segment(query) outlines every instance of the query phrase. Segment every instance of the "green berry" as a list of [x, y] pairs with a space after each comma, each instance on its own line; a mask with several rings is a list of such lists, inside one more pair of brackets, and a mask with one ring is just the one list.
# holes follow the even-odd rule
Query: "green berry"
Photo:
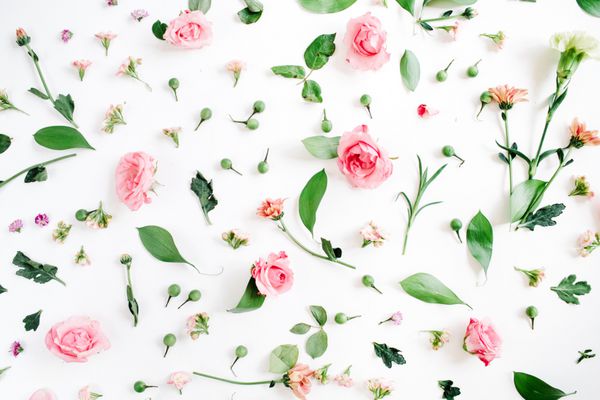
[[336, 323], [339, 324], [345, 324], [348, 320], [349, 319], [347, 315], [345, 313], [339, 312], [341, 313], [337, 313], [334, 318]]
[[176, 342], [176, 337], [174, 334], [170, 333], [168, 334], [166, 334], [163, 339], [163, 342], [165, 346], [170, 347], [174, 346]]
[[173, 284], [168, 287], [168, 295], [171, 297], [178, 297], [181, 292], [181, 287], [177, 284]]
[[263, 101], [257, 100], [259, 101], [255, 101], [253, 105], [253, 109], [255, 113], [262, 113], [265, 109], [265, 104]]
[[256, 130], [259, 126], [259, 121], [253, 118], [250, 118], [246, 123], [247, 128], [251, 130]]
[[451, 157], [455, 155], [455, 151], [453, 147], [449, 145], [447, 145], [442, 148], [442, 154], [447, 157]]
[[323, 132], [328, 133], [332, 130], [332, 124], [330, 120], [323, 120], [321, 124], [321, 128]]
[[364, 94], [360, 97], [360, 103], [361, 105], [366, 107], [370, 105], [372, 100], [370, 95]]
[[364, 286], [369, 287], [371, 287], [374, 283], [374, 278], [370, 275], [364, 275], [362, 278], [362, 282]]
[[259, 173], [264, 174], [268, 172], [269, 170], [269, 164], [265, 161], [260, 161], [257, 166], [257, 169]]
[[200, 291], [195, 289], [195, 290], [190, 291], [188, 295], [188, 300], [194, 302], [195, 302], [199, 301], [201, 297], [201, 293]]
[[202, 121], [210, 119], [212, 116], [212, 110], [209, 108], [203, 108], [201, 111], [200, 116]]
[[235, 351], [235, 355], [237, 358], [241, 358], [245, 357], [248, 353], [248, 351], [246, 347], [242, 345], [240, 345], [236, 347]]
[[230, 159], [226, 158], [225, 158], [220, 161], [220, 166], [221, 164], [222, 169], [226, 169], [226, 170], [231, 168], [232, 166], [232, 162]]
[[135, 392], [139, 393], [143, 393], [149, 386], [144, 383], [146, 382], [140, 381], [136, 381], [133, 386]]
[[447, 73], [445, 70], [441, 70], [436, 73], [436, 77], [435, 77], [438, 82], [442, 82], [446, 80], [447, 78]]
[[534, 323], [535, 319], [538, 315], [538, 309], [534, 306], [530, 306], [526, 308], [526, 315], [530, 318], [532, 330], [534, 329]]
[[481, 93], [480, 98], [481, 103], [485, 104], [489, 104], [492, 100], [492, 96], [491, 95], [488, 91], [485, 91]]
[[173, 90], [177, 90], [179, 87], [179, 80], [176, 78], [170, 78], [168, 82], [169, 87], [173, 89]]
[[75, 214], [76, 219], [79, 221], [85, 221], [89, 213], [87, 210], [83, 209], [79, 209]]
[[453, 231], [458, 231], [463, 228], [462, 227], [463, 225], [461, 220], [457, 218], [451, 219], [450, 226]]
[[481, 61], [481, 59], [474, 64], [467, 69], [467, 76], [470, 77], [476, 77], [479, 73], [478, 65]]

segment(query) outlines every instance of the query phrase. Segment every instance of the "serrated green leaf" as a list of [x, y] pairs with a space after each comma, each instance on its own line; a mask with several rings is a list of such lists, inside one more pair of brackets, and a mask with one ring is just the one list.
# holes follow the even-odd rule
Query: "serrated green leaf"
[[308, 80], [304, 82], [302, 92], [301, 94], [304, 99], [309, 102], [322, 103], [323, 99], [321, 95], [321, 88], [317, 82], [313, 80]]
[[287, 78], [304, 79], [306, 75], [305, 69], [303, 66], [291, 65], [282, 65], [278, 66], [275, 66], [270, 69], [275, 74]]
[[26, 331], [30, 331], [31, 330], [36, 331], [39, 326], [40, 322], [40, 318], [42, 313], [42, 309], [32, 314], [28, 315], [23, 319], [24, 327]]
[[480, 210], [471, 220], [467, 228], [467, 246], [472, 256], [476, 259], [483, 269], [487, 278], [487, 273], [491, 259], [493, 250], [493, 229], [491, 223]]
[[33, 136], [36, 143], [44, 147], [55, 150], [62, 150], [79, 148], [95, 150], [87, 141], [83, 135], [78, 130], [68, 126], [48, 126], [37, 131]]
[[144, 247], [152, 256], [161, 261], [169, 263], [184, 263], [190, 265], [199, 272], [198, 268], [183, 257], [179, 251], [170, 232], [159, 226], [151, 225], [137, 228], [139, 237]]
[[75, 109], [75, 105], [73, 100], [70, 94], [65, 95], [59, 94], [53, 104], [55, 109], [69, 121], [73, 123], [73, 114]]
[[569, 304], [580, 304], [579, 299], [575, 296], [581, 296], [587, 294], [591, 292], [591, 287], [586, 281], [582, 281], [576, 282], [576, 275], [573, 274], [566, 277], [560, 282], [558, 286], [551, 287], [551, 290], [558, 294], [560, 299]]
[[310, 308], [311, 313], [316, 322], [321, 326], [325, 325], [327, 321], [327, 313], [325, 309], [321, 306], [317, 305], [311, 305]]
[[399, 283], [406, 293], [415, 298], [427, 303], [450, 305], [462, 304], [470, 308], [472, 308], [460, 299], [457, 295], [434, 276], [426, 273], [415, 273]]
[[48, 282], [51, 280], [55, 280], [66, 286], [65, 282], [58, 278], [56, 275], [58, 268], [48, 264], [42, 264], [32, 260], [19, 250], [11, 262], [20, 269], [16, 273], [16, 275], [32, 280], [37, 283], [43, 284]]
[[276, 374], [284, 374], [296, 365], [299, 355], [299, 351], [297, 345], [285, 344], [277, 347], [271, 352], [269, 359], [269, 372]]
[[206, 222], [209, 226], [211, 223], [208, 213], [214, 209], [218, 205], [218, 201], [214, 195], [213, 191], [213, 187], [212, 180], [208, 181], [198, 170], [195, 176], [196, 177], [192, 178], [190, 189], [195, 193], [199, 200]]
[[418, 85], [420, 78], [420, 64], [415, 54], [411, 51], [407, 49], [404, 53], [400, 61], [400, 71], [402, 79], [405, 85], [410, 91], [414, 91]]
[[298, 0], [302, 7], [309, 11], [316, 13], [336, 13], [344, 10], [354, 4], [357, 0]]
[[317, 158], [322, 159], [330, 159], [337, 158], [338, 154], [337, 153], [338, 145], [339, 147], [340, 136], [333, 137], [319, 136], [311, 136], [313, 137], [308, 137], [302, 140], [303, 145], [309, 153]]
[[535, 376], [525, 373], [515, 371], [513, 377], [514, 384], [516, 389], [523, 399], [528, 400], [557, 400], [576, 393], [577, 392], [567, 393], [548, 384]]
[[442, 381], [438, 381], [438, 384], [443, 391], [443, 393], [442, 398], [446, 400], [455, 400], [455, 397], [460, 395], [462, 393], [461, 392], [460, 388], [456, 387], [453, 386], [453, 381], [451, 380], [440, 380]]
[[374, 350], [376, 356], [379, 357], [387, 368], [391, 368], [394, 363], [400, 365], [406, 364], [406, 361], [400, 350], [393, 347], [390, 347], [386, 344], [373, 342]]
[[561, 203], [557, 203], [543, 207], [538, 210], [534, 213], [530, 214], [523, 223], [519, 225], [519, 227], [526, 228], [532, 231], [534, 230], [535, 226], [547, 227], [556, 225], [557, 222], [553, 219], [561, 215], [565, 208], [565, 205]]
[[311, 177], [301, 192], [299, 199], [299, 215], [304, 225], [312, 235], [316, 221], [316, 215], [321, 201], [327, 188], [327, 176], [324, 169], [323, 169]]
[[153, 23], [152, 28], [152, 32], [157, 39], [161, 40], [165, 40], [164, 35], [168, 27], [169, 26], [165, 23], [161, 22], [160, 20], [157, 20]]
[[297, 323], [299, 324], [295, 324], [290, 330], [291, 333], [298, 334], [300, 335], [305, 334], [309, 331], [311, 327], [309, 324], [303, 323]]
[[334, 54], [336, 47], [334, 42], [336, 35], [335, 33], [331, 34], [323, 34], [314, 39], [307, 48], [304, 53], [304, 59], [307, 67], [313, 70], [317, 70], [323, 67], [328, 62], [329, 58]]
[[308, 339], [306, 343], [306, 352], [311, 358], [315, 359], [321, 356], [326, 352], [328, 345], [328, 337], [325, 331], [319, 329], [319, 331], [311, 335]]
[[240, 313], [252, 311], [257, 309], [261, 307], [265, 300], [266, 296], [260, 294], [256, 285], [255, 279], [251, 277], [241, 298], [235, 308], [228, 310], [229, 312], [236, 313]]

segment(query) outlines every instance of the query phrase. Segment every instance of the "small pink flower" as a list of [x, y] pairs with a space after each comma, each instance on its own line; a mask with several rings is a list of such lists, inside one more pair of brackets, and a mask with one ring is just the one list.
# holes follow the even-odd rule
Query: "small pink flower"
[[137, 20], [139, 23], [143, 19], [149, 16], [149, 13], [144, 9], [135, 9], [137, 10], [133, 10], [130, 15], [131, 15], [133, 19]]
[[383, 381], [379, 379], [368, 379], [367, 386], [369, 390], [373, 395], [375, 400], [380, 400], [392, 393], [393, 388], [391, 384]]
[[181, 395], [184, 386], [191, 381], [191, 376], [188, 372], [180, 371], [179, 372], [175, 372], [171, 374], [168, 381], [167, 380], [167, 384], [173, 385], [180, 393]]
[[572, 122], [570, 128], [571, 137], [570, 140], [570, 145], [576, 148], [580, 148], [587, 144], [594, 145], [600, 145], [600, 137], [598, 137], [598, 130], [587, 130], [586, 124], [582, 122], [575, 118]]
[[471, 317], [469, 324], [466, 329], [463, 346], [464, 350], [472, 354], [477, 355], [482, 362], [487, 366], [496, 358], [499, 357], [501, 346], [501, 340], [492, 325], [485, 322], [481, 322]]
[[68, 362], [88, 362], [88, 357], [110, 348], [110, 343], [108, 339], [101, 330], [99, 322], [92, 320], [88, 317], [76, 316], [68, 319], [53, 326], [48, 332], [46, 336], [45, 341], [48, 350], [60, 358]]
[[40, 226], [41, 227], [47, 226], [49, 223], [49, 219], [47, 215], [41, 213], [36, 216], [34, 221], [36, 225]]
[[179, 48], [198, 49], [210, 44], [213, 36], [212, 29], [212, 25], [201, 11], [194, 11], [186, 10], [175, 19], [170, 22], [164, 35], [164, 39], [169, 43]]
[[124, 155], [121, 159], [116, 169], [116, 189], [119, 199], [133, 211], [137, 210], [144, 204], [151, 203], [152, 200], [148, 194], [154, 187], [156, 183], [154, 176], [156, 172], [156, 162], [153, 157], [143, 152], [132, 152]]
[[431, 116], [436, 115], [440, 112], [439, 111], [431, 108], [425, 104], [420, 104], [417, 108], [417, 113], [419, 117], [423, 118], [427, 118]]
[[95, 34], [95, 37], [99, 39], [101, 43], [105, 50], [105, 54], [107, 57], [108, 53], [108, 50], [110, 46], [112, 40], [117, 37], [117, 34], [115, 34], [111, 32], [102, 32]]
[[15, 357], [16, 357], [21, 353], [25, 350], [24, 349], [21, 344], [20, 342], [16, 341], [14, 342], [13, 342], [10, 348], [10, 353]]
[[335, 376], [334, 380], [339, 386], [346, 387], [352, 387], [354, 383], [352, 378], [349, 375], [345, 374], [341, 374], [343, 375], [339, 375]]
[[241, 73], [245, 68], [245, 63], [239, 60], [234, 60], [227, 63], [226, 67], [228, 71], [233, 73], [234, 79], [234, 85], [232, 86], [236, 87], [237, 84], [241, 75]]
[[78, 393], [78, 400], [95, 400], [101, 397], [103, 397], [102, 395], [97, 393], [91, 392], [88, 385], [80, 389]]
[[187, 331], [190, 336], [192, 340], [196, 340], [202, 335], [209, 335], [209, 327], [208, 323], [210, 318], [208, 314], [203, 312], [192, 315], [188, 318], [186, 324]]
[[286, 199], [277, 198], [279, 199], [272, 199], [268, 198], [263, 201], [261, 205], [257, 210], [257, 215], [264, 218], [268, 218], [274, 220], [279, 220], [283, 215], [283, 203]]
[[20, 233], [24, 225], [23, 226], [23, 222], [21, 219], [17, 219], [15, 220], [9, 224], [8, 229], [10, 233]]
[[83, 81], [84, 76], [87, 69], [92, 63], [90, 60], [80, 59], [82, 60], [76, 60], [72, 62], [72, 65], [78, 69], [78, 73], [81, 81]]
[[314, 376], [314, 371], [310, 369], [307, 365], [298, 363], [291, 369], [286, 373], [288, 380], [287, 386], [291, 389], [293, 394], [299, 399], [306, 400], [306, 395], [310, 393], [311, 388], [312, 384], [310, 379]]
[[47, 389], [39, 389], [30, 396], [29, 400], [57, 400], [56, 396], [51, 390]]
[[289, 261], [286, 252], [270, 253], [266, 260], [259, 258], [254, 264], [251, 273], [260, 294], [267, 296], [276, 296], [287, 291], [292, 287], [294, 279], [293, 271], [289, 267]]
[[73, 32], [68, 29], [64, 29], [63, 31], [62, 29], [60, 36], [61, 40], [65, 43], [68, 43], [71, 39], [73, 36]]
[[118, 1], [119, 0], [106, 0], [107, 6], [117, 6], [119, 4]]
[[592, 230], [588, 230], [579, 237], [577, 242], [579, 255], [582, 257], [586, 257], [590, 255], [597, 247], [600, 247], [600, 233], [591, 231]]
[[379, 325], [383, 324], [387, 322], [392, 322], [395, 326], [401, 325], [401, 324], [403, 320], [403, 315], [400, 311], [396, 311], [398, 312], [393, 313], [390, 317], [383, 321], [379, 322]]
[[347, 48], [346, 60], [353, 68], [361, 70], [377, 70], [390, 59], [390, 55], [386, 50], [386, 33], [382, 28], [380, 20], [368, 13], [364, 15], [350, 20], [347, 25], [347, 30], [343, 40]]
[[362, 247], [366, 247], [370, 244], [374, 244], [374, 247], [378, 247], [382, 246], [387, 238], [387, 234], [383, 231], [371, 221], [369, 224], [362, 229], [359, 232], [363, 239]]

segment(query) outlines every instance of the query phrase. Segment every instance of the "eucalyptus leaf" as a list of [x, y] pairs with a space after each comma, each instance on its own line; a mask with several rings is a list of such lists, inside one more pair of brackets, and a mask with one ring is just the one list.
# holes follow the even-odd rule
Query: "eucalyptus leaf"
[[259, 293], [256, 283], [254, 278], [250, 278], [246, 288], [243, 294], [236, 307], [227, 311], [234, 313], [240, 313], [252, 311], [257, 309], [261, 307], [265, 300], [266, 296]]
[[457, 295], [434, 276], [427, 273], [416, 273], [401, 281], [400, 284], [404, 291], [411, 296], [417, 299], [427, 303], [450, 305], [463, 304], [470, 308], [472, 307], [461, 300]]
[[38, 130], [34, 135], [35, 141], [40, 145], [47, 148], [55, 150], [62, 150], [78, 148], [95, 150], [87, 141], [83, 135], [77, 130], [68, 126], [50, 126]]
[[404, 53], [400, 61], [400, 71], [402, 79], [405, 85], [410, 91], [414, 91], [418, 85], [420, 78], [420, 65], [418, 59], [414, 53], [407, 49]]
[[283, 65], [279, 66], [275, 66], [270, 69], [275, 74], [287, 78], [304, 79], [306, 75], [305, 69], [303, 66], [291, 65]]
[[305, 334], [310, 330], [311, 326], [311, 325], [304, 323], [297, 323], [299, 324], [295, 324], [290, 330], [291, 333], [298, 334], [300, 335]]
[[302, 140], [303, 145], [310, 154], [317, 158], [322, 159], [329, 159], [338, 158], [337, 149], [339, 145], [340, 137], [312, 136], [313, 137], [308, 137]]
[[595, 17], [600, 17], [600, 0], [577, 0], [577, 2], [581, 9], [587, 13]]
[[306, 352], [311, 358], [315, 359], [323, 355], [327, 349], [328, 345], [328, 337], [325, 331], [319, 329], [319, 331], [311, 335], [308, 339], [306, 343]]
[[8, 136], [4, 134], [0, 134], [0, 154], [4, 153], [11, 145], [12, 139]]
[[151, 225], [137, 228], [140, 240], [145, 248], [152, 256], [161, 261], [171, 263], [184, 263], [190, 265], [199, 272], [198, 268], [183, 257], [180, 253], [171, 234], [164, 228], [157, 226]]
[[327, 188], [327, 176], [324, 169], [312, 176], [303, 189], [299, 198], [299, 215], [304, 225], [312, 235], [316, 220], [316, 215], [318, 208]]
[[259, 20], [262, 15], [262, 10], [257, 12], [253, 12], [248, 8], [250, 7], [246, 7], [238, 12], [237, 14], [241, 22], [245, 24], [251, 24], [255, 23]]
[[310, 308], [311, 313], [315, 320], [319, 325], [319, 326], [323, 326], [326, 324], [327, 320], [327, 313], [325, 309], [321, 306], [317, 305], [311, 305]]
[[324, 34], [320, 35], [312, 41], [305, 51], [304, 58], [307, 67], [313, 70], [317, 70], [323, 67], [328, 62], [329, 58], [334, 54], [336, 47], [334, 42], [336, 35], [335, 33], [331, 34]]
[[211, 0], [188, 0], [188, 9], [191, 11], [200, 11], [204, 14], [206, 14], [210, 8], [211, 6]]
[[528, 400], [557, 400], [567, 396], [573, 395], [577, 392], [567, 393], [561, 390], [551, 386], [542, 380], [532, 375], [522, 372], [516, 372], [515, 370], [513, 377], [514, 384], [516, 389], [523, 399]]
[[487, 273], [491, 259], [493, 250], [493, 229], [491, 223], [480, 210], [471, 220], [467, 228], [467, 245], [471, 254], [479, 263], [483, 269], [487, 278]]
[[316, 81], [312, 80], [308, 80], [304, 82], [302, 92], [301, 94], [304, 99], [309, 102], [322, 103], [323, 99], [321, 95], [321, 87]]
[[354, 4], [357, 0], [298, 0], [301, 6], [309, 11], [316, 13], [336, 13], [344, 10]]
[[401, 7], [412, 15], [414, 16], [414, 10], [415, 0], [396, 0], [397, 2]]
[[545, 181], [534, 179], [530, 179], [521, 183], [514, 188], [510, 198], [511, 222], [519, 221], [529, 209], [535, 210], [541, 201], [541, 196], [537, 199], [536, 204], [531, 205], [532, 200], [541, 193], [546, 185]]
[[296, 365], [299, 355], [299, 351], [297, 345], [285, 344], [277, 347], [271, 352], [269, 359], [269, 372], [276, 374], [284, 374]]

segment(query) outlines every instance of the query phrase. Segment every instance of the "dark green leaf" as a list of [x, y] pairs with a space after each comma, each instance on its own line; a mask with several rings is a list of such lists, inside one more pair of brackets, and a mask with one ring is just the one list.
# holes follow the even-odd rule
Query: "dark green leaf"
[[426, 273], [416, 273], [401, 281], [400, 284], [406, 293], [424, 302], [438, 304], [450, 305], [463, 304], [470, 308], [470, 306], [462, 301], [457, 295], [434, 276]]
[[0, 286], [0, 294], [7, 292], [7, 289], [5, 288], [1, 285]]
[[442, 397], [447, 400], [455, 400], [455, 397], [460, 395], [461, 393], [460, 388], [451, 386], [453, 385], [453, 381], [449, 380], [440, 380], [442, 381], [438, 381], [438, 384], [443, 391], [443, 395]]
[[502, 153], [498, 153], [498, 158], [503, 162], [507, 164], [509, 164], [509, 162], [506, 156]]
[[400, 350], [390, 347], [386, 344], [373, 342], [374, 350], [377, 357], [381, 358], [383, 362], [386, 367], [391, 368], [394, 363], [400, 365], [406, 364], [406, 361]]
[[289, 344], [285, 344], [279, 346], [272, 351], [269, 358], [269, 372], [276, 374], [284, 374], [295, 366], [297, 362], [299, 355], [298, 346]]
[[312, 80], [308, 80], [304, 82], [304, 83], [301, 95], [306, 101], [311, 102], [318, 103], [322, 103], [323, 99], [321, 95], [321, 88], [317, 82]]
[[514, 159], [515, 155], [519, 157], [529, 164], [531, 162], [529, 158], [523, 153], [519, 151], [516, 145], [517, 144], [514, 144], [509, 148], [503, 145], [502, 145], [496, 141], [497, 146], [509, 152], [510, 156], [511, 154], [511, 159]]
[[31, 93], [44, 100], [48, 100], [49, 98], [46, 94], [37, 89], [32, 87], [28, 91]]
[[303, 189], [299, 198], [299, 215], [305, 227], [313, 234], [313, 230], [316, 222], [316, 215], [318, 208], [327, 188], [327, 176], [324, 169], [312, 176]]
[[326, 324], [327, 320], [327, 313], [325, 309], [321, 306], [315, 305], [311, 305], [310, 308], [311, 313], [315, 320], [320, 326], [324, 326]]
[[213, 190], [212, 180], [208, 181], [201, 173], [197, 171], [196, 176], [192, 179], [190, 189], [195, 193], [199, 200], [207, 224], [211, 224], [208, 214], [211, 211], [218, 205], [218, 201], [214, 195]]
[[159, 20], [156, 20], [152, 26], [152, 32], [156, 38], [160, 39], [161, 40], [165, 40], [164, 35], [168, 27], [169, 26], [165, 23], [164, 23]]
[[270, 69], [275, 74], [287, 78], [304, 79], [306, 75], [305, 69], [303, 66], [291, 65], [283, 65], [279, 66], [275, 66]]
[[428, 31], [433, 31], [434, 29], [430, 24], [424, 21], [420, 21], [419, 24], [422, 28]]
[[191, 11], [196, 11], [196, 10], [200, 11], [204, 14], [206, 14], [210, 8], [211, 6], [211, 0], [188, 0], [188, 9]]
[[73, 100], [70, 94], [65, 95], [59, 94], [57, 98], [53, 104], [55, 109], [69, 121], [72, 122], [73, 120], [73, 116], [75, 105]]
[[443, 14], [442, 12], [442, 17], [448, 17], [452, 15], [453, 11], [452, 10], [449, 10], [445, 11]]
[[145, 248], [152, 256], [161, 261], [171, 263], [184, 263], [189, 265], [198, 271], [197, 267], [185, 259], [180, 253], [175, 243], [171, 234], [165, 229], [161, 227], [149, 225], [143, 227], [137, 228], [140, 240]]
[[[546, 185], [546, 182], [534, 179], [530, 179], [521, 183], [515, 187], [511, 196], [510, 197], [511, 222], [519, 221], [529, 209], [535, 210], [541, 201], [541, 197], [539, 195]], [[536, 204], [531, 204], [534, 198], [537, 198]]]
[[600, 17], [600, 0], [577, 0], [577, 2], [581, 9], [587, 13], [595, 17]]
[[4, 134], [0, 134], [0, 154], [4, 153], [11, 145], [12, 139], [8, 136]]
[[514, 372], [514, 384], [516, 389], [523, 399], [528, 400], [557, 400], [576, 393], [577, 392], [566, 393], [559, 389], [552, 387], [537, 377], [521, 372]]
[[37, 283], [43, 284], [48, 282], [51, 280], [55, 280], [66, 286], [64, 282], [56, 276], [58, 269], [57, 267], [51, 265], [38, 263], [32, 260], [19, 250], [11, 262], [20, 269], [16, 273], [16, 275], [32, 280]]
[[134, 319], [134, 326], [137, 326], [138, 320], [139, 310], [139, 306], [137, 301], [134, 296], [132, 288], [130, 285], [127, 285], [126, 293], [127, 295], [128, 304], [128, 308]]
[[300, 335], [305, 334], [309, 331], [311, 327], [309, 324], [303, 323], [298, 323], [291, 328], [290, 331], [291, 332], [295, 334], [299, 334]]
[[357, 0], [299, 0], [300, 5], [309, 11], [316, 13], [335, 13], [344, 10], [354, 4]]
[[79, 148], [95, 150], [87, 141], [83, 135], [77, 130], [68, 126], [48, 126], [37, 131], [34, 135], [35, 141], [40, 145], [47, 148], [55, 150], [62, 150]]
[[566, 277], [560, 282], [558, 286], [552, 287], [551, 286], [551, 290], [558, 294], [560, 299], [569, 304], [579, 304], [579, 299], [575, 296], [581, 296], [590, 293], [591, 287], [586, 281], [582, 281], [576, 282], [576, 275], [573, 274]]
[[340, 137], [312, 136], [313, 137], [308, 137], [302, 140], [302, 142], [308, 152], [317, 158], [322, 159], [332, 159], [337, 157], [337, 149], [339, 145]]
[[552, 226], [556, 225], [556, 221], [553, 220], [553, 218], [557, 217], [562, 214], [562, 213], [565, 208], [564, 204], [558, 203], [557, 204], [549, 205], [541, 208], [534, 213], [529, 215], [526, 219], [524, 223], [518, 226], [534, 231], [535, 226], [539, 226], [543, 227]]
[[28, 315], [23, 319], [24, 327], [26, 331], [30, 331], [31, 330], [36, 331], [39, 326], [40, 322], [40, 318], [43, 310], [39, 310], [38, 312]]
[[321, 245], [322, 249], [328, 258], [329, 260], [334, 261], [338, 258], [332, 245], [330, 241], [324, 238], [321, 238]]
[[255, 12], [249, 11], [251, 10], [247, 7], [238, 12], [237, 14], [241, 22], [245, 24], [252, 24], [258, 21], [262, 15], [262, 11]]
[[493, 247], [493, 228], [489, 221], [480, 210], [471, 220], [467, 228], [467, 246], [472, 256], [476, 259], [483, 269], [486, 277], [492, 255]]
[[260, 294], [256, 285], [255, 279], [251, 277], [244, 292], [236, 307], [227, 311], [234, 313], [240, 313], [247, 312], [255, 310], [259, 308], [263, 305], [266, 296]]
[[415, 0], [396, 0], [397, 2], [401, 7], [412, 15], [414, 16], [414, 10]]
[[314, 39], [305, 51], [304, 56], [305, 63], [311, 70], [317, 70], [323, 67], [334, 53], [336, 48], [334, 42], [336, 35], [335, 33], [331, 34], [323, 34]]
[[306, 352], [311, 358], [315, 359], [323, 355], [327, 349], [328, 345], [328, 337], [325, 331], [319, 329], [319, 331], [311, 335], [308, 339], [306, 343]]
[[414, 91], [418, 85], [420, 78], [420, 65], [418, 59], [414, 53], [407, 49], [404, 53], [400, 61], [400, 71], [402, 79], [405, 85], [410, 91]]
[[43, 166], [38, 166], [29, 170], [26, 175], [24, 179], [25, 184], [26, 183], [39, 182], [46, 181], [48, 178], [47, 169]]
[[263, 11], [264, 7], [262, 3], [260, 1], [256, 0], [244, 0], [249, 10], [250, 11], [255, 13]]

